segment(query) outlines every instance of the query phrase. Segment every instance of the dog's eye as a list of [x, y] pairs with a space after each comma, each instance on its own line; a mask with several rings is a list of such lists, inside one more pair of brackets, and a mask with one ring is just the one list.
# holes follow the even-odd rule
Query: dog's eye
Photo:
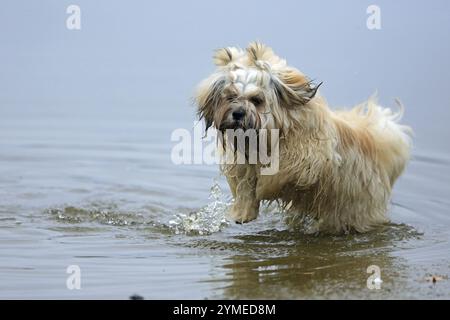
[[253, 97], [250, 100], [250, 101], [253, 105], [257, 106], [263, 103], [263, 99], [261, 97], [257, 96]]
[[230, 102], [231, 102], [237, 99], [237, 95], [235, 94], [232, 94], [228, 95], [226, 99]]

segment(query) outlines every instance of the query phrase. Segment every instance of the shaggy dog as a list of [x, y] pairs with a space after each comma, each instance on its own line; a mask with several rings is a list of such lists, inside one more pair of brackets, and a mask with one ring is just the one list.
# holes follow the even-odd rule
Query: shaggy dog
[[205, 120], [207, 129], [212, 126], [221, 131], [228, 129], [254, 130], [279, 129], [279, 169], [274, 175], [262, 175], [260, 171], [261, 163], [225, 164], [222, 168], [231, 189], [234, 201], [229, 213], [230, 217], [240, 223], [249, 222], [257, 217], [261, 200], [279, 201], [287, 211], [316, 222], [319, 231], [329, 233], [339, 233], [352, 231], [365, 232], [380, 224], [387, 222], [386, 214], [393, 185], [406, 166], [410, 152], [410, 128], [398, 123], [402, 112], [394, 113], [389, 109], [380, 107], [373, 98], [350, 110], [332, 111], [317, 90], [320, 85], [315, 85], [296, 69], [287, 65], [286, 61], [275, 55], [271, 48], [259, 43], [252, 43], [246, 50], [230, 47], [217, 50], [213, 58], [218, 69], [200, 84], [196, 95], [199, 117]]

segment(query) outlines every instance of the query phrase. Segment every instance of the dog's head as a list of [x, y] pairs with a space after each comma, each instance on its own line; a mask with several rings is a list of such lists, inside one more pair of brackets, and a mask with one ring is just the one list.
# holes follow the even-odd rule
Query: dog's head
[[275, 55], [271, 48], [259, 43], [252, 43], [246, 50], [230, 47], [217, 50], [214, 56], [214, 61], [218, 68], [214, 73], [200, 84], [196, 96], [200, 119], [205, 119], [207, 129], [212, 126], [219, 130], [234, 129], [282, 129], [288, 125], [290, 111], [300, 108], [311, 101], [314, 97], [320, 84], [315, 86], [299, 71], [286, 65], [286, 61]]

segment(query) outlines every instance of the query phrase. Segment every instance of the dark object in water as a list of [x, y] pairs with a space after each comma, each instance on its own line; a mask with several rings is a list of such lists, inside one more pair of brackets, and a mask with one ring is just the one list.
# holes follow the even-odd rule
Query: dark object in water
[[131, 300], [144, 300], [144, 297], [137, 294], [134, 294], [128, 298]]
[[430, 276], [425, 277], [425, 280], [429, 282], [433, 282], [431, 283], [435, 284], [439, 281], [446, 280], [447, 278], [446, 276], [432, 275]]

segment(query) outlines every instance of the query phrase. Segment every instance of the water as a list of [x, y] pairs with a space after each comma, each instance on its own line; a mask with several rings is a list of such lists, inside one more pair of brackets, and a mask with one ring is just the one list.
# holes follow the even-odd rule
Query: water
[[[135, 293], [147, 298], [224, 298], [228, 299], [251, 298], [352, 298], [357, 299], [450, 298], [450, 188], [449, 103], [450, 70], [448, 62], [450, 47], [446, 41], [450, 28], [447, 1], [421, 2], [412, 7], [408, 2], [379, 2], [386, 20], [378, 34], [365, 30], [366, 4], [356, 1], [345, 9], [333, 4], [302, 4], [301, 8], [310, 13], [298, 22], [300, 27], [315, 26], [313, 34], [296, 44], [290, 43], [283, 21], [294, 21], [275, 10], [260, 9], [263, 17], [270, 14], [279, 24], [262, 25], [258, 31], [242, 26], [220, 26], [213, 31], [203, 27], [203, 22], [214, 23], [219, 5], [183, 7], [183, 19], [166, 21], [162, 18], [175, 14], [169, 5], [161, 4], [148, 9], [79, 1], [86, 18], [81, 33], [68, 33], [58, 19], [64, 19], [65, 8], [49, 2], [42, 6], [11, 2], [1, 14], [0, 25], [3, 47], [0, 99], [0, 298], [44, 298], [111, 298], [126, 299]], [[322, 91], [332, 105], [340, 106], [360, 102], [378, 88], [381, 104], [394, 105], [392, 97], [400, 97], [406, 109], [405, 122], [415, 129], [413, 157], [405, 173], [395, 186], [390, 212], [391, 223], [369, 233], [334, 236], [316, 235], [289, 229], [276, 205], [264, 206], [258, 220], [244, 225], [231, 224], [224, 215], [231, 199], [227, 184], [214, 165], [176, 165], [171, 162], [171, 132], [178, 127], [192, 130], [195, 110], [188, 104], [195, 83], [211, 71], [209, 56], [215, 47], [236, 43], [242, 45], [256, 38], [266, 41], [295, 65], [325, 81]], [[66, 268], [77, 264], [81, 270], [81, 290], [68, 290]], [[382, 281], [380, 290], [368, 290], [366, 269], [372, 265], [380, 267]], [[292, 2], [287, 15], [298, 14], [299, 4]], [[255, 3], [241, 5], [244, 12], [254, 12]], [[329, 56], [325, 44], [336, 45], [338, 49]], [[101, 24], [105, 10], [112, 21], [109, 25]], [[28, 10], [33, 5], [34, 15], [27, 23]], [[314, 23], [313, 17], [326, 17], [321, 24]], [[186, 60], [174, 54], [183, 48]], [[164, 36], [152, 33], [164, 27]], [[345, 50], [356, 42], [360, 44], [353, 50]], [[423, 79], [428, 79], [427, 90], [423, 90]], [[152, 18], [143, 20], [145, 11]], [[405, 5], [410, 10], [405, 18]], [[18, 22], [10, 17], [21, 17]]]
[[[27, 122], [16, 109], [10, 109], [2, 119], [0, 199], [0, 268], [1, 282], [0, 298], [126, 298], [135, 293], [152, 298], [450, 298], [450, 285], [446, 279], [433, 284], [426, 278], [432, 275], [445, 277], [449, 274], [450, 258], [448, 247], [450, 236], [449, 200], [445, 196], [450, 165], [448, 158], [436, 154], [424, 155], [417, 149], [407, 171], [396, 186], [390, 212], [392, 223], [367, 234], [335, 236], [308, 235], [288, 228], [275, 204], [264, 206], [260, 217], [250, 224], [236, 225], [225, 218], [226, 209], [230, 202], [229, 191], [216, 166], [176, 166], [170, 162], [170, 145], [165, 135], [172, 127], [167, 123], [154, 124], [141, 114], [119, 117], [120, 110], [96, 117], [91, 110], [77, 110], [81, 118], [74, 121], [80, 128], [67, 127], [74, 119], [65, 115], [51, 112], [34, 116]], [[82, 290], [66, 289], [66, 268], [70, 265], [79, 265], [82, 273]], [[379, 265], [383, 282], [381, 290], [368, 290], [366, 268], [371, 265]]]

